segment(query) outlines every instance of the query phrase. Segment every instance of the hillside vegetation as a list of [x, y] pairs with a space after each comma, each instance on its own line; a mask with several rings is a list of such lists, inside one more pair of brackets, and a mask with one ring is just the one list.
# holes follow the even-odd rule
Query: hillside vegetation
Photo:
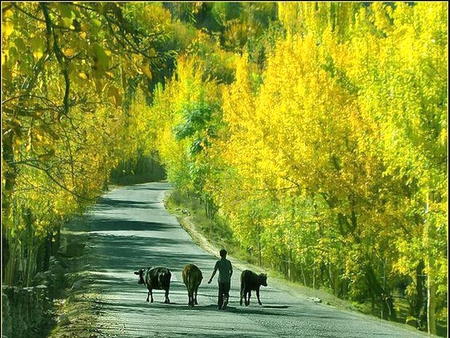
[[129, 182], [121, 177], [129, 177], [157, 162], [163, 165], [168, 179], [182, 198], [199, 204], [212, 224], [219, 224], [241, 250], [260, 265], [282, 272], [287, 278], [313, 288], [326, 288], [338, 297], [371, 305], [371, 312], [392, 321], [405, 321], [431, 333], [447, 329], [447, 206], [448, 2], [391, 3], [370, 2], [2, 2], [2, 285], [24, 287], [35, 286], [60, 250], [60, 228], [95, 202], [113, 177], [115, 182]]

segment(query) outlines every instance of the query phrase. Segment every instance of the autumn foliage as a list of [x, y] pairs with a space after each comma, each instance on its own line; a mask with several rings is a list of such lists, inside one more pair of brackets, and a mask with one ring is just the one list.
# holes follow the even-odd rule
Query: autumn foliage
[[[327, 287], [341, 297], [358, 300], [369, 299], [378, 306], [383, 317], [396, 320], [398, 310], [394, 296], [407, 297], [411, 303], [409, 316], [431, 325], [437, 319], [446, 318], [447, 178], [447, 6], [442, 3], [408, 5], [400, 2], [394, 6], [378, 3], [368, 6], [352, 3], [278, 3], [278, 15], [284, 34], [274, 29], [268, 31], [276, 43], [267, 47], [262, 70], [250, 46], [234, 57], [235, 81], [229, 85], [216, 87], [215, 97], [207, 100], [208, 104], [221, 103], [220, 108], [212, 111], [219, 120], [214, 124], [217, 130], [200, 153], [189, 152], [191, 142], [176, 139], [176, 133], [172, 133], [173, 147], [166, 141], [160, 149], [169, 171], [175, 161], [181, 171], [172, 178], [175, 183], [186, 177], [188, 182], [178, 187], [202, 195], [203, 200], [212, 200], [219, 215], [227, 220], [238, 242], [264, 264], [284, 271], [287, 277], [313, 287]], [[220, 79], [210, 78], [201, 66], [188, 67], [192, 73], [186, 77], [186, 62], [201, 63], [197, 55], [183, 56], [177, 76], [166, 87], [167, 99], [173, 89], [185, 86], [210, 88]], [[175, 125], [182, 116], [179, 109], [172, 109]], [[190, 93], [187, 97], [199, 104], [206, 101]], [[191, 186], [197, 180], [202, 182], [201, 188]]]
[[[278, 3], [218, 3], [126, 4], [2, 3], [2, 118], [3, 146], [2, 169], [3, 206], [2, 235], [8, 246], [4, 276], [6, 283], [16, 283], [21, 270], [23, 281], [31, 282], [36, 266], [24, 270], [22, 263], [34, 255], [43, 255], [40, 239], [52, 240], [62, 223], [101, 192], [111, 170], [122, 160], [140, 153], [158, 153], [175, 188], [202, 201], [208, 216], [225, 219], [238, 243], [262, 264], [283, 272], [286, 277], [315, 288], [326, 288], [341, 298], [371, 303], [382, 317], [397, 321], [399, 313], [396, 296], [409, 301], [408, 318], [420, 322], [421, 328], [435, 334], [437, 322], [447, 322], [447, 147], [448, 5], [444, 2], [396, 3], [282, 2]], [[36, 19], [32, 30], [24, 17]]]

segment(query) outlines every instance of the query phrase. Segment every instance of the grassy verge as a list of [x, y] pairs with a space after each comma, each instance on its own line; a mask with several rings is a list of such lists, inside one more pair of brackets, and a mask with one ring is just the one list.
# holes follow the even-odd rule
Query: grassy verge
[[[189, 199], [185, 197], [177, 191], [172, 191], [166, 196], [165, 203], [166, 209], [172, 214], [176, 216], [183, 224], [182, 224], [191, 235], [194, 235], [194, 230], [208, 238], [209, 242], [216, 247], [226, 247], [228, 252], [231, 254], [237, 246], [235, 244], [232, 238], [232, 231], [222, 222], [218, 222], [210, 219], [204, 215], [198, 202], [194, 199]], [[197, 241], [199, 238], [193, 238]]]
[[90, 287], [93, 277], [89, 274], [90, 252], [90, 246], [86, 226], [80, 217], [80, 220], [71, 222], [67, 227], [61, 231], [62, 242], [64, 242], [67, 249], [64, 254], [65, 269], [64, 274], [64, 288], [60, 290], [61, 295], [59, 299], [55, 300], [55, 318], [56, 324], [53, 328], [48, 336], [50, 338], [86, 338], [99, 337], [96, 322], [98, 315], [98, 293]]
[[[249, 268], [257, 272], [265, 272], [269, 274], [269, 281], [270, 285], [284, 291], [301, 296], [313, 302], [319, 302], [342, 309], [362, 312], [370, 315], [370, 306], [340, 299], [325, 289], [314, 289], [295, 283], [286, 280], [283, 275], [279, 272], [255, 265], [258, 261], [248, 253], [241, 249], [238, 244], [233, 238], [232, 232], [226, 224], [220, 220], [213, 221], [206, 217], [202, 208], [197, 201], [183, 198], [180, 194], [172, 191], [165, 199], [166, 209], [177, 217], [181, 225], [191, 236], [197, 244], [217, 257], [220, 248], [226, 248], [234, 266], [239, 269]], [[61, 298], [55, 301], [56, 311], [56, 325], [48, 337], [53, 338], [67, 338], [77, 337], [82, 338], [103, 337], [96, 321], [101, 307], [98, 293], [90, 287], [89, 264], [90, 255], [87, 237], [84, 232], [81, 236], [70, 236], [66, 234], [68, 242], [76, 245], [84, 250], [74, 252], [72, 257], [66, 258], [67, 268], [65, 273], [67, 289], [62, 290]], [[438, 336], [446, 337], [445, 333]]]
[[[304, 286], [298, 283], [288, 281], [281, 272], [273, 270], [267, 267], [262, 267], [257, 265], [257, 259], [241, 248], [237, 242], [233, 237], [232, 231], [223, 220], [217, 218], [213, 220], [205, 216], [205, 212], [197, 200], [187, 198], [176, 191], [172, 191], [166, 196], [165, 203], [166, 207], [169, 212], [176, 216], [181, 225], [191, 236], [197, 244], [213, 254], [218, 255], [219, 248], [226, 248], [233, 263], [237, 268], [244, 269], [249, 268], [257, 272], [265, 272], [269, 274], [270, 281], [272, 285], [282, 290], [300, 295], [309, 300], [322, 303], [342, 309], [359, 312], [376, 317], [370, 303], [361, 303], [349, 300], [343, 300], [334, 295], [331, 290], [324, 288], [315, 289]], [[407, 318], [408, 306], [406, 300], [396, 299], [396, 305], [398, 313], [399, 322], [393, 324], [403, 326]], [[447, 337], [446, 331], [444, 327], [439, 328], [438, 336]], [[410, 327], [416, 323], [410, 323]]]
[[280, 288], [290, 292], [294, 292], [314, 301], [318, 301], [330, 305], [350, 310], [357, 310], [361, 312], [365, 312], [363, 307], [355, 303], [343, 300], [335, 296], [325, 289], [314, 289], [286, 280], [284, 276], [281, 272], [273, 270], [267, 267], [258, 265], [258, 259], [246, 251], [242, 249], [234, 238], [232, 231], [223, 220], [216, 218], [212, 220], [206, 216], [200, 204], [194, 199], [187, 198], [176, 191], [172, 191], [166, 196], [165, 203], [166, 207], [169, 212], [176, 216], [181, 225], [191, 236], [197, 244], [213, 254], [218, 255], [219, 248], [226, 248], [230, 259], [237, 268], [244, 269], [249, 268], [258, 273], [264, 272], [269, 274], [272, 285], [276, 285]]

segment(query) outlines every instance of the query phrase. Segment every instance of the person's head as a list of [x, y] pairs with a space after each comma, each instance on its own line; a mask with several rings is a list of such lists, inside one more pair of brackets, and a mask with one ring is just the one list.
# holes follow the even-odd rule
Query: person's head
[[224, 258], [226, 257], [227, 253], [227, 251], [225, 249], [221, 249], [220, 252], [219, 251], [221, 257]]

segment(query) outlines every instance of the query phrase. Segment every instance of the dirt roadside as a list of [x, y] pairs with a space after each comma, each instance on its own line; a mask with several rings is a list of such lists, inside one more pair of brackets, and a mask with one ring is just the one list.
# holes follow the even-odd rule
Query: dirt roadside
[[[80, 236], [79, 228], [76, 235], [68, 236], [68, 246], [75, 245], [83, 248], [83, 254], [72, 259], [69, 265], [66, 275], [68, 283], [65, 298], [57, 301], [57, 311], [56, 316], [58, 324], [48, 337], [55, 338], [84, 337], [93, 338], [103, 337], [96, 321], [97, 316], [101, 309], [102, 304], [98, 300], [100, 296], [90, 289], [89, 263], [90, 251], [89, 229], [84, 228]], [[325, 304], [339, 309], [360, 312], [351, 302], [342, 300], [323, 290], [312, 289], [287, 281], [277, 273], [248, 263], [232, 255], [227, 256], [238, 270], [250, 269], [258, 273], [263, 272], [268, 274], [268, 283], [272, 287], [303, 298], [308, 301]], [[191, 237], [195, 243], [206, 251], [217, 257], [220, 249], [205, 237], [193, 220], [194, 217], [180, 211], [176, 211], [166, 207], [166, 210], [176, 218], [182, 227]]]
[[[315, 303], [320, 303], [343, 310], [354, 312], [363, 313], [372, 317], [369, 313], [365, 313], [362, 309], [355, 306], [351, 301], [343, 300], [324, 290], [312, 288], [288, 281], [275, 271], [271, 271], [249, 263], [233, 256], [229, 254], [227, 257], [235, 267], [241, 270], [248, 269], [258, 273], [264, 273], [268, 274], [268, 283], [273, 287], [288, 293]], [[204, 236], [197, 226], [192, 220], [193, 216], [187, 216], [182, 213], [177, 213], [172, 210], [167, 210], [177, 217], [179, 223], [189, 234], [197, 245], [201, 247], [205, 250], [218, 257], [220, 248], [216, 246]], [[403, 327], [406, 325], [399, 322], [389, 322], [395, 326]], [[382, 322], [385, 320], [379, 318], [373, 317], [373, 318]]]
[[[256, 273], [268, 273], [268, 283], [279, 289], [302, 296], [310, 301], [322, 303], [332, 306], [354, 311], [359, 311], [349, 302], [338, 298], [326, 292], [320, 290], [316, 290], [293, 283], [279, 277], [279, 274], [273, 271], [268, 271], [262, 268], [243, 261], [238, 258], [228, 255], [227, 258], [231, 261], [233, 265], [242, 270], [246, 269], [250, 269]], [[176, 215], [180, 224], [190, 235], [196, 244], [212, 254], [218, 256], [219, 251], [221, 248], [215, 246], [200, 232], [192, 221], [192, 217], [188, 216]]]
[[[101, 337], [95, 319], [101, 306], [98, 300], [99, 296], [89, 289], [90, 279], [89, 272], [89, 254], [90, 248], [88, 228], [76, 236], [73, 228], [64, 234], [67, 247], [83, 248], [77, 251], [77, 255], [66, 261], [67, 266], [66, 277], [68, 286], [65, 292], [65, 297], [55, 301], [56, 310], [55, 315], [57, 324], [48, 337], [53, 338], [96, 338]], [[295, 284], [278, 277], [276, 273], [250, 264], [235, 257], [227, 255], [237, 269], [250, 269], [258, 273], [267, 273], [270, 285], [276, 288], [304, 298], [313, 302], [318, 302], [348, 310], [356, 310], [351, 304], [320, 290], [315, 290]], [[165, 209], [175, 216], [182, 227], [189, 234], [196, 244], [208, 252], [218, 257], [218, 253], [221, 248], [215, 246], [199, 231], [191, 216], [184, 215], [173, 210]]]

